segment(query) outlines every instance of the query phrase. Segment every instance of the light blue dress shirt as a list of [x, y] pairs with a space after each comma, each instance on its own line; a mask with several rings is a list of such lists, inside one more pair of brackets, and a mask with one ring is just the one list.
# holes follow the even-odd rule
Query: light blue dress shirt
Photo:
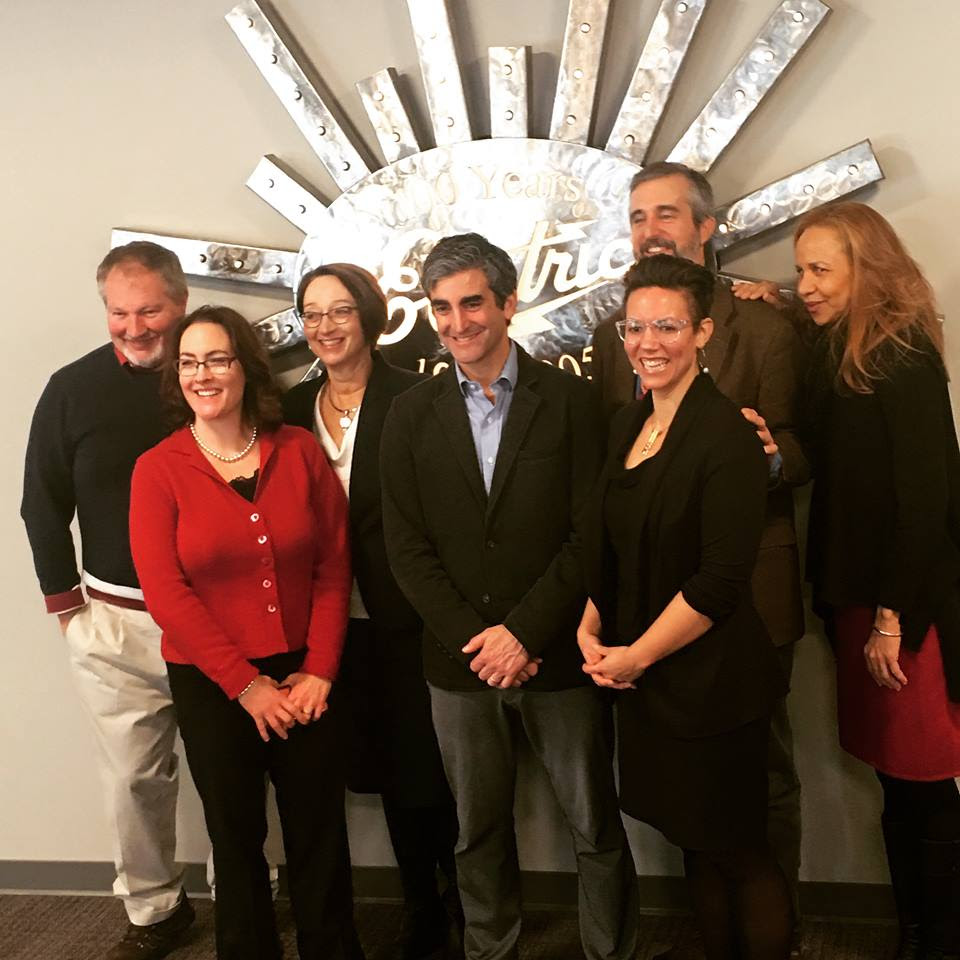
[[486, 397], [482, 385], [469, 379], [456, 363], [455, 370], [464, 400], [486, 492], [490, 492], [503, 427], [511, 405], [518, 374], [517, 346], [511, 341], [509, 353], [500, 374], [489, 386], [496, 399], [493, 403]]

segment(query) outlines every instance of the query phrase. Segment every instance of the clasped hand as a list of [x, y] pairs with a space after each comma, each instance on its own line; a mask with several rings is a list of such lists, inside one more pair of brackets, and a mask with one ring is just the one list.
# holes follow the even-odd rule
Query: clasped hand
[[592, 634], [578, 634], [578, 643], [586, 661], [582, 668], [598, 686], [619, 690], [635, 689], [635, 682], [644, 672], [644, 668], [637, 663], [636, 656], [632, 648], [628, 646], [604, 647], [598, 637]]
[[487, 628], [473, 637], [461, 650], [467, 654], [476, 654], [470, 662], [470, 669], [489, 685], [503, 689], [518, 687], [537, 674], [541, 660], [537, 658], [531, 658], [521, 643], [503, 624]]
[[270, 677], [262, 674], [257, 677], [250, 688], [239, 697], [239, 704], [252, 716], [262, 740], [269, 741], [270, 730], [282, 739], [288, 739], [288, 731], [295, 723], [306, 724], [320, 718], [327, 708], [327, 699], [333, 683], [329, 680], [306, 673], [296, 672], [285, 678], [282, 684]]

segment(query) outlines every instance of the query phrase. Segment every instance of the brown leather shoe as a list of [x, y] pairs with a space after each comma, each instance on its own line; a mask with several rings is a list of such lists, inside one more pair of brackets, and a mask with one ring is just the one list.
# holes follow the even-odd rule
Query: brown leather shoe
[[184, 941], [186, 932], [195, 919], [195, 912], [186, 895], [182, 894], [181, 899], [174, 913], [165, 919], [154, 924], [142, 926], [131, 924], [122, 938], [105, 956], [104, 960], [159, 960], [167, 955]]

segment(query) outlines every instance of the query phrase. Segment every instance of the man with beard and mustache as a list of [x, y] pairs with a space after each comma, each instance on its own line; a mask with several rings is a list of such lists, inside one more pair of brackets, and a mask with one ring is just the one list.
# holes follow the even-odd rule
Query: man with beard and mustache
[[[70, 654], [76, 688], [94, 725], [113, 836], [117, 876], [113, 892], [123, 900], [129, 920], [128, 932], [105, 956], [105, 960], [155, 960], [175, 949], [195, 916], [182, 888], [182, 872], [174, 862], [178, 767], [174, 750], [176, 722], [165, 666], [160, 653], [160, 631], [146, 610], [131, 557], [128, 528], [131, 473], [138, 457], [164, 437], [158, 389], [165, 331], [184, 315], [188, 290], [177, 256], [154, 243], [138, 241], [111, 250], [98, 267], [97, 283], [106, 308], [109, 342], [53, 373], [37, 404], [27, 446], [22, 511], [48, 613], [57, 614]], [[78, 570], [71, 525], [76, 514], [82, 543], [82, 577]]]
[[[755, 605], [780, 655], [782, 667], [788, 678], [792, 670], [794, 643], [805, 633], [792, 489], [809, 478], [809, 465], [796, 435], [805, 365], [805, 351], [793, 326], [776, 308], [759, 300], [746, 301], [735, 298], [730, 286], [721, 280], [716, 284], [711, 313], [715, 330], [699, 359], [719, 388], [753, 424], [769, 458], [770, 474], [765, 528], [752, 582]], [[658, 162], [645, 167], [631, 181], [629, 213], [633, 251], [637, 259], [661, 253], [681, 257], [702, 265], [713, 258], [708, 244], [716, 226], [712, 188], [702, 174], [678, 163]], [[791, 889], [796, 911], [800, 852], [800, 786], [793, 759], [792, 733], [784, 699], [775, 707], [770, 734], [768, 836]], [[593, 341], [592, 377], [607, 417], [642, 393], [643, 370], [632, 370], [614, 325], [623, 315], [622, 309], [596, 326]]]

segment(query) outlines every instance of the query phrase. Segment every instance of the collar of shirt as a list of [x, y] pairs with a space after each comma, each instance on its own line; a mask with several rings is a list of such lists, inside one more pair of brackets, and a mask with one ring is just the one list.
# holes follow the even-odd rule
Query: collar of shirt
[[[493, 391], [499, 396], [504, 386], [508, 386], [511, 391], [515, 390], [518, 374], [518, 360], [516, 344], [511, 340], [508, 355], [498, 377], [492, 381], [491, 387], [498, 388]], [[455, 370], [461, 392], [465, 398], [483, 389], [478, 382], [471, 380], [455, 361]]]

